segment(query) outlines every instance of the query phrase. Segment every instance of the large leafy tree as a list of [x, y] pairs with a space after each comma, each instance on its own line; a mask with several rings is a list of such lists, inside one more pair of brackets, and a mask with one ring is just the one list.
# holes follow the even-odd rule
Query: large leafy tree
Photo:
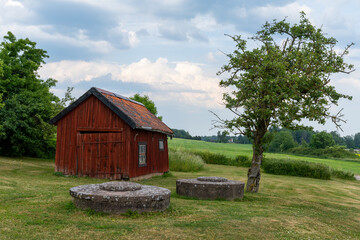
[[226, 78], [220, 81], [220, 87], [229, 87], [230, 91], [224, 94], [223, 99], [226, 106], [237, 116], [230, 120], [219, 119], [215, 125], [224, 127], [247, 136], [253, 143], [253, 153], [252, 164], [248, 171], [248, 178], [246, 190], [250, 192], [257, 192], [259, 188], [260, 176], [260, 170], [265, 144], [268, 140], [265, 134], [271, 126], [292, 129], [304, 127], [300, 122], [305, 119], [323, 124], [328, 117], [339, 127], [342, 120], [340, 113], [332, 115], [329, 110], [330, 106], [338, 103], [341, 98], [351, 99], [351, 96], [338, 93], [333, 86], [329, 85], [332, 74], [337, 73], [349, 73], [353, 70], [353, 66], [344, 62], [344, 58], [352, 44], [348, 45], [341, 53], [335, 52], [336, 38], [327, 37], [321, 28], [314, 27], [306, 17], [305, 13], [300, 12], [300, 23], [291, 25], [286, 19], [280, 21], [266, 22], [262, 27], [250, 40], [254, 41], [257, 47], [253, 49], [247, 49], [247, 41], [240, 36], [229, 36], [236, 42], [236, 50], [228, 56], [230, 61], [220, 69], [219, 74], [227, 73]]
[[329, 133], [332, 135], [333, 139], [334, 140], [336, 145], [343, 146], [347, 145], [346, 144], [344, 140], [337, 131], [333, 131]]
[[271, 141], [269, 145], [268, 150], [270, 152], [284, 152], [287, 150], [296, 146], [296, 143], [290, 131], [286, 130], [278, 132], [277, 132]]
[[360, 148], [360, 133], [356, 133], [354, 136], [354, 142], [355, 148]]
[[355, 144], [353, 136], [349, 135], [342, 138], [344, 139], [344, 140], [347, 148], [352, 149], [354, 149], [356, 147]]
[[335, 145], [335, 142], [333, 138], [332, 134], [331, 134], [324, 131], [317, 133], [312, 136], [311, 139], [310, 143], [310, 147], [318, 149], [323, 149], [327, 147], [330, 147]]
[[0, 94], [2, 98], [4, 106], [0, 111], [0, 125], [2, 126], [0, 134], [0, 154], [4, 155], [21, 156], [23, 155], [37, 157], [49, 157], [55, 148], [54, 136], [56, 131], [55, 127], [51, 126], [48, 122], [53, 115], [61, 108], [60, 99], [49, 91], [56, 83], [54, 79], [41, 80], [37, 72], [41, 65], [48, 56], [46, 51], [36, 47], [36, 43], [27, 39], [18, 39], [9, 31], [0, 45], [0, 60], [1, 64], [0, 79]]

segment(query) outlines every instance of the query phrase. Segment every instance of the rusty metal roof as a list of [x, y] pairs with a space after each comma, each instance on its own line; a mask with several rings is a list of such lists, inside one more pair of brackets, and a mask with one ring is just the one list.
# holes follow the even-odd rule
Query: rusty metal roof
[[171, 135], [173, 134], [173, 131], [153, 114], [141, 103], [135, 101], [128, 98], [105, 90], [98, 88], [93, 87], [72, 104], [65, 109], [52, 119], [51, 118], [50, 123], [54, 124], [82, 102], [92, 95], [96, 97], [108, 107], [129, 125], [134, 129], [141, 129], [149, 131], [159, 132]]

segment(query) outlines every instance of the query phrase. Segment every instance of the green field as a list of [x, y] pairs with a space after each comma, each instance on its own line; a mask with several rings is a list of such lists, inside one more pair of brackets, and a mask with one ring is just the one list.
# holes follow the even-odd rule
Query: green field
[[127, 216], [103, 215], [74, 208], [69, 193], [71, 187], [85, 184], [100, 183], [107, 180], [84, 178], [54, 176], [54, 164], [52, 160], [27, 159], [19, 159], [0, 157], [0, 239], [165, 239], [360, 239], [360, 182], [336, 179], [332, 180], [321, 180], [306, 178], [262, 174], [260, 190], [257, 194], [246, 193], [242, 201], [214, 201], [189, 199], [176, 195], [175, 185], [176, 179], [204, 176], [218, 176], [245, 182], [247, 169], [238, 167], [215, 165], [206, 165], [205, 170], [195, 173], [172, 172], [170, 177], [155, 177], [149, 180], [143, 180], [138, 183], [161, 186], [172, 190], [170, 210], [160, 213]]
[[[252, 145], [248, 144], [237, 144], [219, 143], [215, 143], [200, 141], [175, 138], [168, 141], [169, 147], [171, 149], [180, 148], [190, 150], [199, 150], [208, 151], [216, 153], [220, 153], [232, 158], [238, 155], [246, 155], [252, 158]], [[302, 156], [298, 156], [286, 154], [272, 153], [264, 153], [265, 157], [272, 158], [285, 159], [289, 159], [302, 160], [311, 162], [322, 163], [327, 165], [335, 169], [347, 171], [351, 171], [357, 175], [360, 175], [360, 160], [348, 160], [330, 159], [314, 158]]]

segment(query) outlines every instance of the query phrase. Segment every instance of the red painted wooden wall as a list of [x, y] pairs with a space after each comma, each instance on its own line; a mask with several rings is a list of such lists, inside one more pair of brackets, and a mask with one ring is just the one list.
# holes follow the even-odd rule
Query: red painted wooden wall
[[[153, 173], [161, 173], [169, 171], [167, 138], [166, 134], [150, 131], [133, 129], [128, 125], [105, 105], [94, 96], [91, 96], [57, 122], [57, 143], [56, 150], [55, 171], [62, 172], [67, 175], [89, 176], [91, 177], [115, 179], [127, 178], [131, 178]], [[147, 146], [146, 157], [146, 166], [138, 166], [138, 146], [139, 142], [146, 142]], [[164, 151], [159, 150], [159, 139], [164, 139]]]

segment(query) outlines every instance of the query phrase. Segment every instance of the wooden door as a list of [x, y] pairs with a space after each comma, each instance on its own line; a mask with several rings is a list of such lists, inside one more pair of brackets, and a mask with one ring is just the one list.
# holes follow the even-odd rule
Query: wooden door
[[123, 155], [122, 132], [80, 132], [78, 139], [78, 152], [77, 171], [77, 175], [82, 176], [86, 176], [102, 178], [121, 179], [121, 175], [122, 171], [121, 167], [123, 160], [124, 153]]

